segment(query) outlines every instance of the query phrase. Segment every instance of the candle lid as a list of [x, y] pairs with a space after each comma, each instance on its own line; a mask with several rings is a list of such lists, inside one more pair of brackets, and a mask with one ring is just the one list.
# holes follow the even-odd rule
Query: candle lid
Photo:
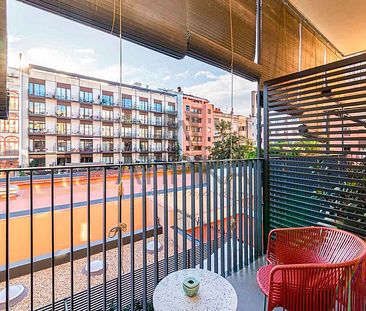
[[198, 286], [199, 284], [199, 280], [192, 276], [193, 277], [188, 277], [184, 279], [183, 284], [185, 287], [190, 288], [194, 288]]

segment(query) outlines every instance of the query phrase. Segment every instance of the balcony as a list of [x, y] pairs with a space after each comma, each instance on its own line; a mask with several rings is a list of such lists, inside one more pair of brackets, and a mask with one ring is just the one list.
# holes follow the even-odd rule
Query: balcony
[[[135, 21], [131, 14], [130, 31], [136, 22], [140, 31], [130, 32], [130, 39], [178, 57], [190, 55], [225, 68], [231, 62], [233, 71], [257, 81], [263, 92], [258, 95], [258, 125], [259, 153], [263, 139], [263, 159], [241, 159], [187, 162], [162, 162], [163, 155], [156, 154], [148, 160], [156, 163], [128, 165], [135, 157], [131, 143], [125, 143], [121, 163], [0, 170], [0, 222], [2, 230], [0, 265], [1, 288], [5, 288], [7, 299], [5, 309], [10, 310], [10, 289], [22, 290], [23, 299], [18, 310], [133, 310], [142, 304], [144, 310], [151, 309], [154, 289], [170, 273], [189, 268], [200, 268], [213, 271], [228, 279], [237, 291], [240, 309], [261, 310], [263, 296], [258, 289], [255, 278], [257, 268], [266, 263], [263, 257], [268, 238], [273, 250], [281, 244], [297, 253], [291, 257], [286, 251], [273, 263], [272, 278], [267, 278], [268, 282], [275, 283], [268, 293], [275, 292], [275, 306], [290, 310], [366, 310], [365, 257], [354, 261], [345, 247], [348, 243], [340, 239], [324, 252], [333, 255], [327, 264], [324, 256], [312, 257], [303, 246], [304, 242], [314, 248], [316, 240], [311, 234], [300, 238], [297, 233], [293, 240], [267, 237], [271, 228], [322, 226], [346, 230], [365, 239], [366, 235], [365, 181], [366, 145], [365, 139], [366, 55], [351, 49], [357, 56], [344, 58], [340, 61], [298, 72], [300, 66], [308, 67], [344, 56], [328, 39], [321, 36], [309, 19], [299, 24], [305, 18], [287, 1], [271, 1], [271, 5], [251, 1], [251, 8], [242, 1], [243, 8], [252, 18], [244, 21], [251, 27], [241, 27], [237, 11], [223, 4], [224, 12], [232, 13], [235, 27], [228, 27], [227, 19], [212, 20], [211, 40], [205, 27], [190, 33], [192, 42], [185, 42], [186, 31], [192, 26], [173, 22], [169, 26], [181, 25], [183, 56], [166, 33], [168, 43], [150, 41], [159, 21], [154, 10], [144, 16], [147, 22]], [[95, 13], [89, 21], [82, 6], [69, 12], [59, 3], [54, 10], [50, 4], [47, 8], [94, 26], [99, 22]], [[339, 9], [331, 13], [323, 9], [323, 17], [336, 20], [340, 30], [349, 16], [335, 16], [345, 10]], [[325, 264], [332, 265], [337, 272], [311, 275], [315, 261], [321, 261], [320, 269], [327, 272]], [[188, 13], [192, 21], [200, 12], [192, 6], [180, 16], [184, 24]], [[347, 258], [356, 268], [341, 269], [338, 258]], [[271, 72], [285, 72], [289, 70], [296, 72], [284, 77], [273, 77]], [[281, 273], [286, 256], [291, 266], [288, 273]], [[244, 32], [249, 45], [243, 43], [237, 29]], [[164, 139], [176, 139], [173, 132], [164, 132]], [[214, 17], [220, 15], [214, 8], [204, 13]], [[47, 6], [46, 1], [25, 1], [40, 6]], [[216, 33], [212, 29], [228, 29], [231, 34]], [[303, 269], [303, 273], [295, 278], [295, 269]], [[315, 11], [319, 1], [313, 1], [311, 6]], [[292, 302], [297, 299], [301, 302], [294, 308]], [[231, 51], [227, 47], [231, 37]], [[270, 80], [262, 81], [269, 74]], [[300, 294], [298, 287], [305, 287]], [[252, 61], [258, 55], [258, 63]]]

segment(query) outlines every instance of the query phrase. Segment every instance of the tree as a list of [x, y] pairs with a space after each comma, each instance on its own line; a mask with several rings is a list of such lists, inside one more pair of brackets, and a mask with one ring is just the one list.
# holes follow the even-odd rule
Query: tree
[[209, 148], [210, 152], [210, 159], [215, 160], [230, 159], [242, 159], [253, 158], [257, 157], [256, 148], [252, 145], [251, 141], [232, 133], [232, 127], [231, 123], [224, 120], [221, 120], [216, 126], [216, 130], [218, 133], [218, 140]]

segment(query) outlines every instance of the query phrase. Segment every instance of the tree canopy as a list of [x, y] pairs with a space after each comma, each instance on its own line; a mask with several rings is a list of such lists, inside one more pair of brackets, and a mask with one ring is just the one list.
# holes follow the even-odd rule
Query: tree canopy
[[242, 137], [232, 133], [232, 125], [229, 121], [222, 120], [215, 126], [218, 134], [218, 138], [216, 142], [209, 148], [210, 152], [210, 159], [214, 160], [233, 159], [242, 159], [253, 158], [257, 157], [256, 150], [251, 141]]

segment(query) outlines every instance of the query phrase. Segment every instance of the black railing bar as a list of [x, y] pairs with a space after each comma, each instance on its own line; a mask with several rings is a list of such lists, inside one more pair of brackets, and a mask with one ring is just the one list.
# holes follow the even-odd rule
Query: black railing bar
[[[117, 238], [118, 242], [117, 249], [118, 254], [117, 255], [117, 311], [121, 311], [122, 299], [122, 289], [121, 285], [122, 273], [123, 273], [122, 268], [123, 270], [122, 262], [123, 258], [122, 257], [122, 246], [123, 248], [122, 233], [120, 228], [117, 233]], [[118, 226], [122, 226], [122, 202], [123, 188], [122, 183], [121, 185], [123, 179], [122, 172], [122, 166], [118, 166], [118, 189], [119, 187], [118, 196], [117, 208], [118, 210], [117, 214], [118, 222]]]
[[153, 168], [153, 207], [154, 227], [154, 286], [155, 288], [159, 281], [159, 277], [158, 264], [157, 266], [158, 260], [158, 231], [157, 233], [158, 225], [158, 203], [157, 186], [158, 188], [157, 181], [157, 168], [155, 165]]
[[173, 195], [173, 203], [174, 223], [174, 270], [177, 271], [178, 269], [178, 193], [177, 189], [178, 185], [177, 180], [177, 165], [173, 165], [173, 190], [174, 188]]
[[[198, 163], [199, 175], [199, 203], [199, 238], [200, 242], [199, 251], [199, 257], [200, 261], [199, 266], [202, 270], [203, 269], [204, 257], [204, 251], [203, 246], [204, 242], [203, 235], [203, 224], [204, 226], [203, 217], [203, 172], [202, 163]], [[209, 195], [207, 192], [207, 196]], [[207, 226], [209, 225], [208, 223]]]
[[182, 210], [183, 240], [183, 268], [186, 269], [187, 267], [187, 209], [186, 211], [187, 206], [187, 202], [186, 195], [187, 195], [186, 188], [186, 165], [184, 162], [182, 165]]
[[168, 187], [167, 168], [168, 170], [167, 164], [163, 164], [163, 178], [164, 190], [163, 188], [164, 196], [164, 271], [165, 275], [168, 275], [168, 254], [169, 250], [168, 245], [168, 233], [169, 229], [168, 216]]
[[261, 161], [256, 161], [257, 165], [257, 169], [256, 171], [258, 183], [257, 187], [258, 207], [258, 224], [259, 222], [258, 230], [259, 228], [258, 235], [258, 242], [259, 240], [258, 248], [258, 252], [261, 257], [263, 254], [263, 225], [263, 184], [262, 180], [263, 176], [262, 171], [262, 166]]
[[249, 162], [249, 210], [249, 259], [251, 264], [253, 261], [253, 250], [254, 246], [253, 235], [253, 173], [252, 175], [253, 167], [252, 162]]
[[243, 174], [243, 167], [241, 162], [239, 162], [238, 165], [238, 188], [239, 214], [239, 240], [239, 270], [242, 270], [244, 261], [243, 260], [243, 253], [244, 249], [243, 242], [243, 234], [247, 234], [243, 229], [243, 180], [242, 182]]
[[[62, 166], [42, 167], [38, 167], [16, 168], [8, 168], [0, 170], [1, 173], [5, 172], [24, 171], [50, 170], [70, 170], [72, 167], [75, 171], [76, 169], [97, 168], [101, 168], [105, 167], [109, 169], [115, 168], [117, 169], [130, 166], [139, 167], [154, 166], [173, 165], [181, 165], [182, 163], [191, 164], [203, 163], [212, 162], [210, 163], [217, 162], [221, 162], [234, 161], [232, 160], [198, 160], [196, 161], [170, 161], [150, 163], [137, 163], [115, 164], [89, 164], [70, 166]], [[262, 160], [262, 158], [252, 158], [248, 159], [236, 159], [238, 160], [245, 161]]]
[[107, 199], [106, 201], [107, 195], [107, 168], [104, 168], [103, 177], [103, 307], [106, 311], [107, 305], [107, 286], [106, 288], [107, 280], [107, 276], [106, 272], [107, 266], [107, 234]]
[[244, 265], [247, 266], [248, 264], [248, 245], [249, 241], [248, 236], [249, 232], [248, 215], [248, 168], [247, 163], [244, 162], [244, 212]]
[[51, 241], [52, 255], [51, 259], [52, 279], [52, 305], [54, 308], [55, 298], [55, 231], [54, 233], [55, 218], [54, 213], [55, 215], [55, 207], [54, 186], [54, 170], [51, 170]]
[[33, 213], [34, 209], [34, 205], [33, 178], [33, 172], [31, 172], [30, 175], [30, 305], [31, 311], [33, 311], [34, 307], [33, 305], [34, 299], [34, 271], [33, 267], [34, 249], [33, 251], [34, 246], [33, 242], [34, 236], [33, 237], [34, 225]]
[[91, 252], [91, 247], [90, 243], [91, 235], [91, 206], [90, 202], [91, 198], [91, 190], [90, 181], [91, 171], [89, 167], [87, 170], [87, 280], [88, 300], [88, 306], [90, 310], [92, 308], [91, 303], [91, 291], [90, 293], [91, 285], [91, 258], [90, 260]]
[[71, 310], [75, 309], [74, 308], [74, 196], [73, 173], [74, 175], [73, 169], [70, 169], [70, 282], [71, 304]]
[[195, 163], [190, 161], [191, 186], [191, 228], [192, 232], [191, 251], [192, 258], [191, 261], [191, 268], [195, 268], [196, 264], [196, 257], [195, 252], [196, 248], [195, 243], [196, 238], [195, 237], [195, 186], [192, 190], [193, 185], [195, 185]]
[[211, 165], [212, 164], [208, 163], [206, 165], [206, 198], [206, 202], [207, 224], [206, 228], [207, 238], [207, 252], [208, 256], [207, 261], [207, 269], [209, 270], [213, 269], [211, 267], [211, 214]]
[[220, 188], [220, 230], [221, 250], [221, 274], [224, 278], [225, 276], [225, 238], [224, 223], [225, 219], [224, 214], [224, 168], [224, 162], [220, 162], [220, 184], [219, 182]]
[[257, 164], [254, 160], [253, 164], [253, 168], [254, 172], [253, 177], [253, 217], [254, 243], [254, 260], [258, 259], [258, 242], [259, 244], [258, 237], [258, 205], [257, 188], [258, 186], [257, 181], [258, 183], [256, 171], [257, 167]]
[[[143, 288], [143, 293], [142, 297], [147, 297], [147, 245], [146, 234], [147, 220], [146, 209], [147, 205], [146, 198], [146, 168], [144, 165], [142, 168], [142, 195], [143, 193], [142, 202], [142, 214], [143, 236]], [[147, 307], [147, 303], [146, 299], [143, 299], [143, 310], [146, 311]]]
[[9, 244], [10, 238], [10, 221], [9, 217], [10, 211], [10, 183], [9, 172], [6, 172], [6, 220], [5, 241], [6, 246], [5, 248], [6, 254], [5, 263], [6, 267], [5, 274], [6, 281], [5, 288], [5, 310], [8, 311], [10, 307], [9, 297], [10, 295], [10, 269], [9, 271], [10, 263], [10, 242]]
[[[135, 209], [134, 190], [134, 168], [132, 165], [130, 168], [130, 230], [133, 234], [130, 235], [130, 271], [133, 272], [135, 271], [135, 238], [134, 234], [135, 230], [134, 225], [134, 213]], [[135, 290], [135, 273], [130, 273], [131, 281], [131, 310], [134, 310]], [[154, 237], [155, 235], [155, 227], [154, 229]]]
[[232, 175], [230, 163], [228, 160], [225, 164], [226, 164], [226, 211], [227, 239], [227, 271], [228, 275], [232, 275], [232, 270], [231, 241], [232, 236], [231, 234], [232, 226], [231, 222], [233, 218], [232, 219], [231, 210], [231, 184], [233, 175]]
[[232, 221], [232, 231], [233, 231], [232, 235], [233, 239], [232, 238], [233, 244], [233, 272], [237, 272], [238, 270], [237, 255], [237, 231], [238, 223], [237, 225], [238, 220], [237, 215], [238, 215], [237, 210], [237, 163], [238, 162], [235, 161], [231, 162], [233, 175], [232, 182], [232, 212], [233, 216]]
[[217, 176], [217, 172], [218, 166], [217, 168], [217, 163], [214, 162], [213, 165], [214, 170], [213, 183], [214, 188], [213, 191], [214, 195], [213, 197], [214, 201], [213, 203], [213, 207], [214, 215], [213, 213], [214, 219], [214, 241], [213, 245], [214, 251], [214, 272], [218, 274], [218, 189], [217, 184], [218, 180]]

